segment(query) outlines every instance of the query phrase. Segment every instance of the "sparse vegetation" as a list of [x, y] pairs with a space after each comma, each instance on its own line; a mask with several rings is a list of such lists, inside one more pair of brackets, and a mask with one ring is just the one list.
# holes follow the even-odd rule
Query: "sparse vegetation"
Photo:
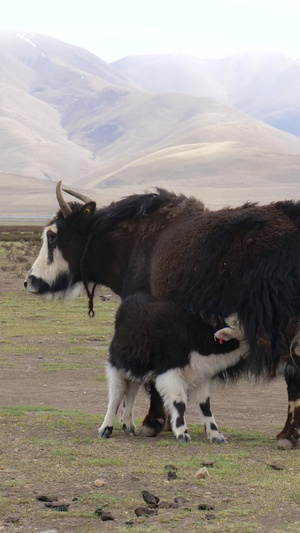
[[[121, 532], [169, 532], [187, 529], [191, 532], [201, 531], [209, 533], [298, 533], [300, 525], [299, 495], [300, 491], [300, 459], [298, 451], [282, 452], [274, 448], [277, 418], [268, 432], [262, 420], [259, 428], [253, 429], [252, 417], [258, 404], [254, 396], [245, 391], [249, 407], [248, 418], [238, 412], [240, 407], [219, 392], [219, 399], [236, 409], [236, 418], [232, 420], [233, 427], [222, 428], [230, 441], [222, 446], [208, 444], [195, 416], [188, 425], [193, 441], [187, 445], [178, 445], [170, 432], [153, 439], [125, 437], [118, 423], [110, 440], [98, 440], [97, 431], [105, 412], [107, 397], [105, 374], [107, 351], [113, 330], [114, 314], [119, 300], [114, 297], [105, 301], [98, 298], [95, 305], [96, 315], [92, 320], [88, 318], [85, 297], [66, 303], [47, 303], [25, 294], [15, 287], [19, 270], [12, 268], [3, 274], [1, 285], [0, 347], [1, 351], [0, 425], [1, 431], [0, 472], [0, 526], [5, 532], [28, 533], [50, 529], [68, 533], [97, 533], [101, 530]], [[162, 500], [174, 504], [174, 498], [185, 498], [185, 503], [167, 509], [159, 508], [157, 516], [137, 517], [134, 510], [143, 504], [142, 490], [149, 490]], [[9, 242], [0, 243], [0, 268], [14, 249], [32, 261], [27, 244], [15, 242], [12, 249]], [[52, 510], [36, 499], [40, 494], [56, 496], [70, 505], [67, 512]], [[211, 462], [209, 479], [199, 481], [194, 475], [203, 462]], [[95, 511], [100, 508], [111, 512], [115, 520], [104, 525]], [[146, 400], [142, 395], [137, 410], [137, 427], [145, 410]], [[168, 465], [177, 467], [177, 479], [167, 481]], [[211, 511], [199, 511], [198, 504], [209, 504]], [[93, 484], [96, 478], [106, 482], [100, 489]], [[281, 470], [273, 469], [270, 464], [280, 465]], [[272, 406], [265, 403], [263, 413]], [[236, 424], [242, 417], [243, 427]]]

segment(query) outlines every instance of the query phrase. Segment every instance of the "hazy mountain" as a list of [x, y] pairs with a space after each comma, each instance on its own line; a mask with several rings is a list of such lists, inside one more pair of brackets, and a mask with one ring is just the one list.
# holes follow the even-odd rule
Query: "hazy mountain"
[[[281, 121], [287, 117], [286, 101], [291, 100], [290, 114], [294, 117], [298, 97], [296, 69], [281, 56], [281, 62], [273, 63], [272, 78], [267, 57], [255, 60], [254, 56], [237, 56], [218, 61], [205, 61], [174, 56], [141, 56], [126, 58], [110, 65], [83, 49], [37, 34], [0, 32], [0, 188], [0, 212], [53, 212], [56, 206], [53, 181], [61, 179], [67, 184], [91, 189], [91, 195], [103, 204], [130, 192], [143, 192], [158, 185], [200, 196], [211, 205], [236, 204], [249, 199], [267, 201], [297, 194], [296, 184], [300, 171], [300, 138], [273, 127], [254, 117]], [[289, 83], [285, 83], [284, 71]]]
[[131, 56], [123, 58], [110, 65], [136, 82], [143, 89], [149, 91], [186, 93], [201, 97], [210, 95], [274, 126], [300, 137], [300, 60], [292, 58], [278, 52], [247, 52], [216, 60], [204, 60], [186, 56], [167, 55]]

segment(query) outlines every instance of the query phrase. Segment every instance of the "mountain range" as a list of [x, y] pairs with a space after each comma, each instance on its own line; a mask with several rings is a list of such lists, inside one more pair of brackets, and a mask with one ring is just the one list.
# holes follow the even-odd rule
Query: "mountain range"
[[51, 213], [56, 209], [54, 192], [55, 182], [61, 179], [67, 185], [84, 191], [102, 204], [130, 193], [151, 190], [157, 186], [199, 196], [210, 206], [233, 205], [248, 200], [269, 201], [287, 198], [298, 198], [300, 161], [300, 62], [278, 53], [246, 53], [217, 60], [203, 60], [191, 57], [171, 55], [131, 56], [109, 64], [83, 49], [43, 35], [0, 31], [0, 83], [1, 87], [0, 126], [0, 214], [30, 214]]

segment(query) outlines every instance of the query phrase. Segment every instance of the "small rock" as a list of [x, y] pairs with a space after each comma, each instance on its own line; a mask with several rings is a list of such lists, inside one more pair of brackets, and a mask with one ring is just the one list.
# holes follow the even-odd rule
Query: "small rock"
[[67, 512], [69, 508], [70, 503], [60, 502], [48, 502], [43, 505], [48, 508], [56, 511]]
[[4, 521], [5, 524], [14, 524], [19, 522], [19, 518], [17, 517], [12, 516], [8, 516]]
[[157, 506], [160, 500], [158, 497], [145, 490], [143, 491], [142, 492], [142, 496], [145, 502], [146, 503], [152, 506], [158, 507]]
[[216, 517], [217, 516], [213, 513], [208, 513], [205, 515], [205, 519], [208, 520], [214, 520]]
[[110, 512], [103, 512], [101, 518], [102, 521], [111, 521], [115, 520], [115, 519]]
[[105, 484], [106, 486], [106, 481], [105, 481], [102, 479], [96, 479], [94, 482], [94, 486], [98, 488], [103, 487]]
[[165, 465], [165, 470], [171, 470], [176, 471], [178, 470], [177, 467], [173, 466], [175, 465], [169, 464], [171, 465]]
[[58, 533], [57, 530], [50, 529], [52, 530], [47, 530], [39, 532], [40, 533]]
[[212, 461], [204, 461], [200, 464], [204, 467], [208, 467], [212, 468], [214, 465], [215, 461], [211, 460]]
[[174, 480], [178, 478], [176, 471], [172, 470], [169, 470], [167, 476], [169, 481], [170, 480]]
[[172, 508], [173, 503], [170, 503], [165, 501], [161, 501], [158, 506], [160, 510], [161, 509], [167, 509]]
[[275, 463], [271, 463], [266, 465], [272, 469], [280, 471], [285, 470], [286, 468], [285, 466], [276, 464]]
[[176, 497], [174, 498], [174, 502], [181, 505], [181, 504], [188, 503], [189, 499], [188, 501], [186, 498], [179, 496], [181, 497]]
[[154, 516], [158, 514], [158, 512], [156, 508], [151, 508], [139, 507], [135, 509], [135, 513], [137, 517], [146, 516], [144, 517]]
[[134, 521], [133, 520], [129, 520], [125, 522], [125, 525], [131, 527], [135, 526], [134, 525]]
[[194, 477], [198, 479], [209, 479], [210, 475], [206, 467], [202, 467], [196, 472]]
[[53, 502], [58, 500], [58, 497], [56, 496], [40, 495], [39, 495], [35, 498], [39, 501], [46, 502]]
[[214, 510], [214, 506], [207, 504], [199, 504], [198, 506], [198, 510], [205, 511], [207, 511]]
[[99, 509], [96, 509], [94, 514], [96, 514], [98, 516], [102, 516], [103, 512], [103, 509], [101, 508], [97, 508]]

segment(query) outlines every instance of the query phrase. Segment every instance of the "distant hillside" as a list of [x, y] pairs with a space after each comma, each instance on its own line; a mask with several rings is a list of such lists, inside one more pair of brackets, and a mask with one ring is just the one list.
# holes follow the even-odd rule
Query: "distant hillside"
[[104, 204], [131, 192], [140, 192], [162, 186], [201, 197], [211, 205], [236, 204], [249, 198], [265, 201], [298, 194], [295, 186], [300, 170], [300, 138], [280, 129], [272, 127], [265, 122], [286, 123], [289, 111], [291, 125], [296, 116], [299, 95], [297, 64], [284, 56], [267, 56], [243, 55], [216, 61], [208, 61], [172, 56], [140, 56], [123, 59], [110, 65], [85, 50], [42, 35], [0, 31], [1, 58], [0, 69], [1, 101], [0, 128], [0, 214], [8, 213], [55, 212], [55, 183], [61, 178], [66, 185], [89, 190], [92, 196]]
[[185, 56], [170, 55], [166, 54], [143, 56], [129, 56], [112, 63], [111, 66], [137, 83], [143, 90], [161, 92], [177, 92], [201, 97], [206, 96], [212, 96], [243, 111], [248, 114], [273, 126], [284, 130], [294, 135], [300, 136], [300, 59], [295, 59], [278, 52], [247, 52], [216, 60], [206, 60]]

